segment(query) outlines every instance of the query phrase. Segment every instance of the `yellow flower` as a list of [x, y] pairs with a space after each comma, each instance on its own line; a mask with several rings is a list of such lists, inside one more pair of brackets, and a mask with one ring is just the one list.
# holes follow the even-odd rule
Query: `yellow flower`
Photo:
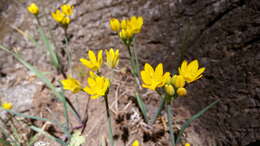
[[166, 93], [171, 96], [174, 95], [175, 91], [172, 85], [168, 84], [167, 83], [164, 87]]
[[121, 21], [121, 28], [123, 29], [127, 29], [128, 25], [128, 20], [124, 19]]
[[3, 109], [7, 110], [11, 110], [13, 107], [12, 103], [8, 102], [3, 102], [1, 106]]
[[70, 24], [70, 18], [65, 15], [66, 14], [59, 10], [55, 10], [57, 11], [52, 13], [52, 18], [57, 22], [64, 26], [68, 26], [66, 25]]
[[73, 12], [74, 7], [69, 4], [65, 4], [61, 6], [61, 9], [64, 14], [68, 16], [71, 16]]
[[136, 139], [132, 144], [132, 146], [140, 146], [139, 143], [138, 139], [137, 141]]
[[140, 33], [143, 25], [143, 17], [139, 16], [140, 17], [132, 16], [129, 21], [129, 26], [134, 34]]
[[98, 53], [98, 56], [96, 57], [95, 53], [93, 51], [89, 50], [88, 52], [89, 60], [87, 60], [83, 58], [80, 59], [81, 63], [87, 67], [88, 68], [94, 71], [98, 71], [101, 68], [103, 60], [102, 55], [103, 51], [101, 49]]
[[63, 87], [65, 90], [69, 90], [73, 92], [74, 93], [78, 93], [82, 88], [79, 81], [71, 77], [66, 78], [68, 79], [62, 80], [61, 81], [61, 82], [63, 86]]
[[31, 3], [27, 8], [27, 10], [31, 13], [35, 15], [38, 15], [39, 14], [39, 10], [38, 6], [34, 3]]
[[185, 143], [185, 146], [192, 146], [188, 143]]
[[110, 21], [110, 26], [113, 31], [119, 32], [120, 30], [120, 23], [118, 19], [112, 18]]
[[96, 76], [95, 78], [89, 77], [88, 80], [88, 86], [87, 86], [83, 89], [86, 93], [90, 94], [92, 99], [96, 99], [100, 97], [100, 96], [104, 96], [107, 92], [107, 91], [109, 88], [110, 84], [109, 79], [106, 78], [102, 76]]
[[131, 39], [133, 36], [133, 32], [129, 29], [122, 29], [119, 33], [119, 37], [124, 40], [127, 39]]
[[185, 81], [183, 76], [181, 75], [174, 75], [171, 80], [171, 82], [176, 88], [180, 88], [185, 86]]
[[179, 96], [183, 96], [187, 95], [187, 90], [184, 88], [182, 87], [177, 89], [177, 93]]
[[163, 76], [163, 65], [159, 63], [155, 69], [155, 71], [152, 67], [152, 66], [146, 63], [144, 67], [144, 70], [141, 71], [141, 77], [143, 81], [142, 87], [152, 89], [150, 90], [154, 90], [158, 87], [163, 87], [170, 75], [169, 71], [168, 73], [167, 71]]
[[106, 50], [107, 62], [106, 62], [109, 67], [113, 68], [117, 66], [119, 62], [119, 52], [118, 48], [115, 52], [112, 48], [108, 51], [109, 50]]
[[203, 76], [201, 75], [205, 70], [205, 68], [204, 67], [199, 69], [199, 65], [198, 60], [194, 60], [188, 64], [186, 60], [184, 60], [181, 65], [182, 66], [178, 68], [179, 72], [179, 74], [183, 76], [186, 82], [187, 81], [189, 83], [193, 82], [193, 81], [197, 80]]

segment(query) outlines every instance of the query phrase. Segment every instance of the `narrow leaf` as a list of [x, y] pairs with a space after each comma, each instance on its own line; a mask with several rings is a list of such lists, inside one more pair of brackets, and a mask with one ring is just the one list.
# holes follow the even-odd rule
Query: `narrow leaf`
[[176, 144], [180, 142], [181, 137], [183, 134], [185, 129], [190, 126], [191, 122], [195, 120], [201, 116], [212, 107], [220, 101], [218, 100], [216, 100], [216, 101], [212, 103], [200, 111], [196, 114], [191, 117], [191, 118], [187, 120], [181, 128], [179, 133], [177, 137]]
[[60, 68], [60, 65], [58, 56], [54, 49], [54, 45], [50, 42], [43, 30], [41, 27], [38, 31], [39, 31], [41, 40], [43, 40], [44, 44], [47, 49], [48, 52], [50, 56], [51, 62], [56, 68], [56, 69]]
[[63, 141], [60, 139], [53, 136], [46, 132], [42, 129], [34, 126], [30, 126], [31, 129], [46, 136], [52, 140], [57, 142], [63, 146], [67, 146], [67, 144]]
[[147, 115], [147, 110], [145, 105], [139, 94], [139, 93], [136, 92], [136, 96], [135, 96], [137, 100], [139, 106], [144, 117], [144, 119], [147, 123], [148, 122]]

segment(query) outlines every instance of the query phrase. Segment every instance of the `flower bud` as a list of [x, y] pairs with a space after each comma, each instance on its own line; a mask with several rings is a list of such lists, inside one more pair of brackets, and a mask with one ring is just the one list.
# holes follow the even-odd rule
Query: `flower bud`
[[183, 76], [179, 75], [174, 75], [172, 78], [172, 79], [171, 83], [177, 88], [181, 88], [185, 86], [185, 81]]
[[171, 96], [174, 95], [175, 91], [172, 85], [168, 84], [167, 83], [164, 87], [166, 93]]
[[178, 88], [177, 90], [177, 94], [180, 96], [184, 96], [187, 95], [187, 90], [186, 89], [181, 87], [182, 88]]

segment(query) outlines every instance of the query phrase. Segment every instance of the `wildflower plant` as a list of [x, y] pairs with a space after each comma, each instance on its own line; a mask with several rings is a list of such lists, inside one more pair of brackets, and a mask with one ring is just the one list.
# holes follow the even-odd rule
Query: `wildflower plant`
[[135, 96], [146, 122], [148, 121], [147, 116], [147, 110], [145, 105], [140, 95], [138, 90], [140, 86], [140, 76], [139, 74], [140, 70], [138, 57], [137, 52], [133, 44], [134, 40], [135, 40], [135, 36], [141, 32], [143, 25], [143, 17], [139, 16], [133, 16], [129, 18], [121, 20], [121, 21], [115, 18], [110, 19], [110, 22], [109, 22], [111, 30], [117, 33], [119, 37], [127, 49], [129, 57], [130, 57], [131, 72], [135, 80], [136, 86], [137, 86], [136, 89], [137, 91]]
[[[111, 146], [114, 146], [113, 134], [112, 129], [112, 123], [111, 116], [109, 111], [108, 96], [110, 85], [110, 79], [106, 77], [101, 75], [101, 69], [103, 62], [103, 50], [99, 50], [97, 55], [91, 50], [88, 51], [89, 60], [82, 58], [80, 60], [81, 63], [89, 69], [90, 69], [89, 73], [89, 77], [87, 79], [88, 85], [83, 88], [81, 88], [81, 86], [78, 80], [70, 78], [61, 81], [62, 84], [64, 89], [72, 91], [72, 93], [77, 93], [77, 91], [82, 91], [86, 93], [91, 96], [89, 97], [92, 99], [97, 99], [101, 97], [104, 97], [105, 101], [106, 113], [107, 119], [108, 117], [109, 137]], [[110, 50], [106, 50], [106, 56], [107, 60], [106, 64], [111, 68], [114, 68], [118, 65], [119, 61], [119, 50], [115, 51], [112, 47]]]
[[[170, 135], [169, 140], [172, 146], [175, 146], [178, 142], [179, 144], [180, 140], [185, 128], [187, 128], [191, 122], [199, 117], [211, 107], [219, 101], [216, 101], [208, 106], [198, 113], [190, 118], [181, 128], [181, 129], [177, 138], [174, 137], [174, 134], [172, 126], [172, 109], [171, 105], [172, 101], [176, 99], [179, 96], [183, 96], [187, 95], [187, 90], [184, 86], [201, 78], [202, 74], [205, 70], [205, 68], [199, 68], [198, 61], [199, 60], [193, 60], [192, 62], [188, 64], [187, 61], [183, 61], [182, 65], [179, 68], [179, 74], [175, 74], [171, 76], [169, 72], [164, 73], [163, 75], [163, 65], [161, 64], [157, 65], [157, 66], [154, 70], [147, 62], [144, 67], [144, 70], [141, 71], [141, 77], [143, 82], [142, 87], [158, 92], [158, 94], [162, 96], [161, 98], [160, 105], [155, 114], [152, 118], [149, 124], [153, 124], [157, 118], [157, 117], [164, 108], [166, 108], [168, 121], [168, 126], [170, 131]], [[163, 93], [159, 93], [159, 88], [163, 88]]]

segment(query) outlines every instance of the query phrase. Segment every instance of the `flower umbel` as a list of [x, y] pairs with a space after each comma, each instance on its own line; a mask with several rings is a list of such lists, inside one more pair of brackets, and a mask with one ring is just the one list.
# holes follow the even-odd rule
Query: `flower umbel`
[[132, 17], [128, 19], [124, 19], [120, 22], [118, 19], [112, 18], [110, 21], [110, 26], [113, 31], [119, 32], [119, 37], [124, 41], [128, 41], [128, 42], [132, 40], [135, 34], [140, 33], [143, 25], [143, 17], [139, 16], [140, 17], [133, 16]]
[[27, 8], [27, 9], [30, 13], [34, 15], [38, 15], [39, 14], [39, 10], [38, 6], [34, 3], [31, 3]]
[[65, 4], [61, 6], [61, 9], [63, 13], [67, 16], [71, 16], [73, 13], [73, 11], [74, 7], [69, 4]]
[[193, 81], [197, 80], [203, 76], [201, 75], [205, 70], [205, 68], [204, 67], [200, 68], [199, 69], [199, 65], [198, 60], [194, 60], [188, 64], [189, 63], [185, 60], [184, 60], [181, 65], [182, 66], [178, 68], [179, 72], [179, 74], [183, 76], [186, 82], [187, 81], [189, 83], [193, 82]]
[[158, 87], [163, 87], [170, 75], [169, 71], [164, 74], [163, 73], [163, 66], [162, 64], [158, 64], [154, 71], [153, 67], [150, 64], [146, 63], [144, 67], [144, 70], [141, 71], [141, 77], [143, 81], [142, 87], [152, 89], [150, 90], [154, 90]]
[[3, 109], [7, 110], [11, 110], [13, 107], [12, 103], [8, 102], [3, 102], [1, 106]]
[[119, 61], [119, 52], [118, 48], [115, 52], [115, 50], [111, 48], [108, 52], [108, 50], [106, 50], [106, 56], [107, 58], [106, 63], [110, 68], [114, 68], [118, 65]]
[[61, 80], [61, 84], [62, 83], [64, 89], [67, 90], [69, 90], [73, 92], [74, 93], [78, 93], [82, 88], [79, 81], [71, 77], [67, 78], [69, 79]]
[[110, 83], [109, 79], [106, 78], [102, 76], [95, 76], [95, 78], [90, 77], [86, 80], [88, 80], [88, 86], [87, 86], [83, 89], [86, 93], [90, 94], [92, 99], [96, 99], [100, 97], [101, 96], [105, 96], [107, 92], [108, 88], [109, 90]]
[[70, 24], [70, 18], [69, 17], [64, 14], [66, 13], [64, 13], [60, 10], [56, 10], [56, 11], [52, 13], [52, 18], [57, 22], [63, 26], [66, 27]]
[[89, 60], [82, 58], [80, 60], [83, 65], [84, 65], [88, 68], [94, 71], [98, 71], [101, 67], [102, 66], [103, 58], [102, 56], [103, 52], [102, 50], [99, 51], [97, 57], [96, 56], [94, 52], [90, 50], [88, 52]]

